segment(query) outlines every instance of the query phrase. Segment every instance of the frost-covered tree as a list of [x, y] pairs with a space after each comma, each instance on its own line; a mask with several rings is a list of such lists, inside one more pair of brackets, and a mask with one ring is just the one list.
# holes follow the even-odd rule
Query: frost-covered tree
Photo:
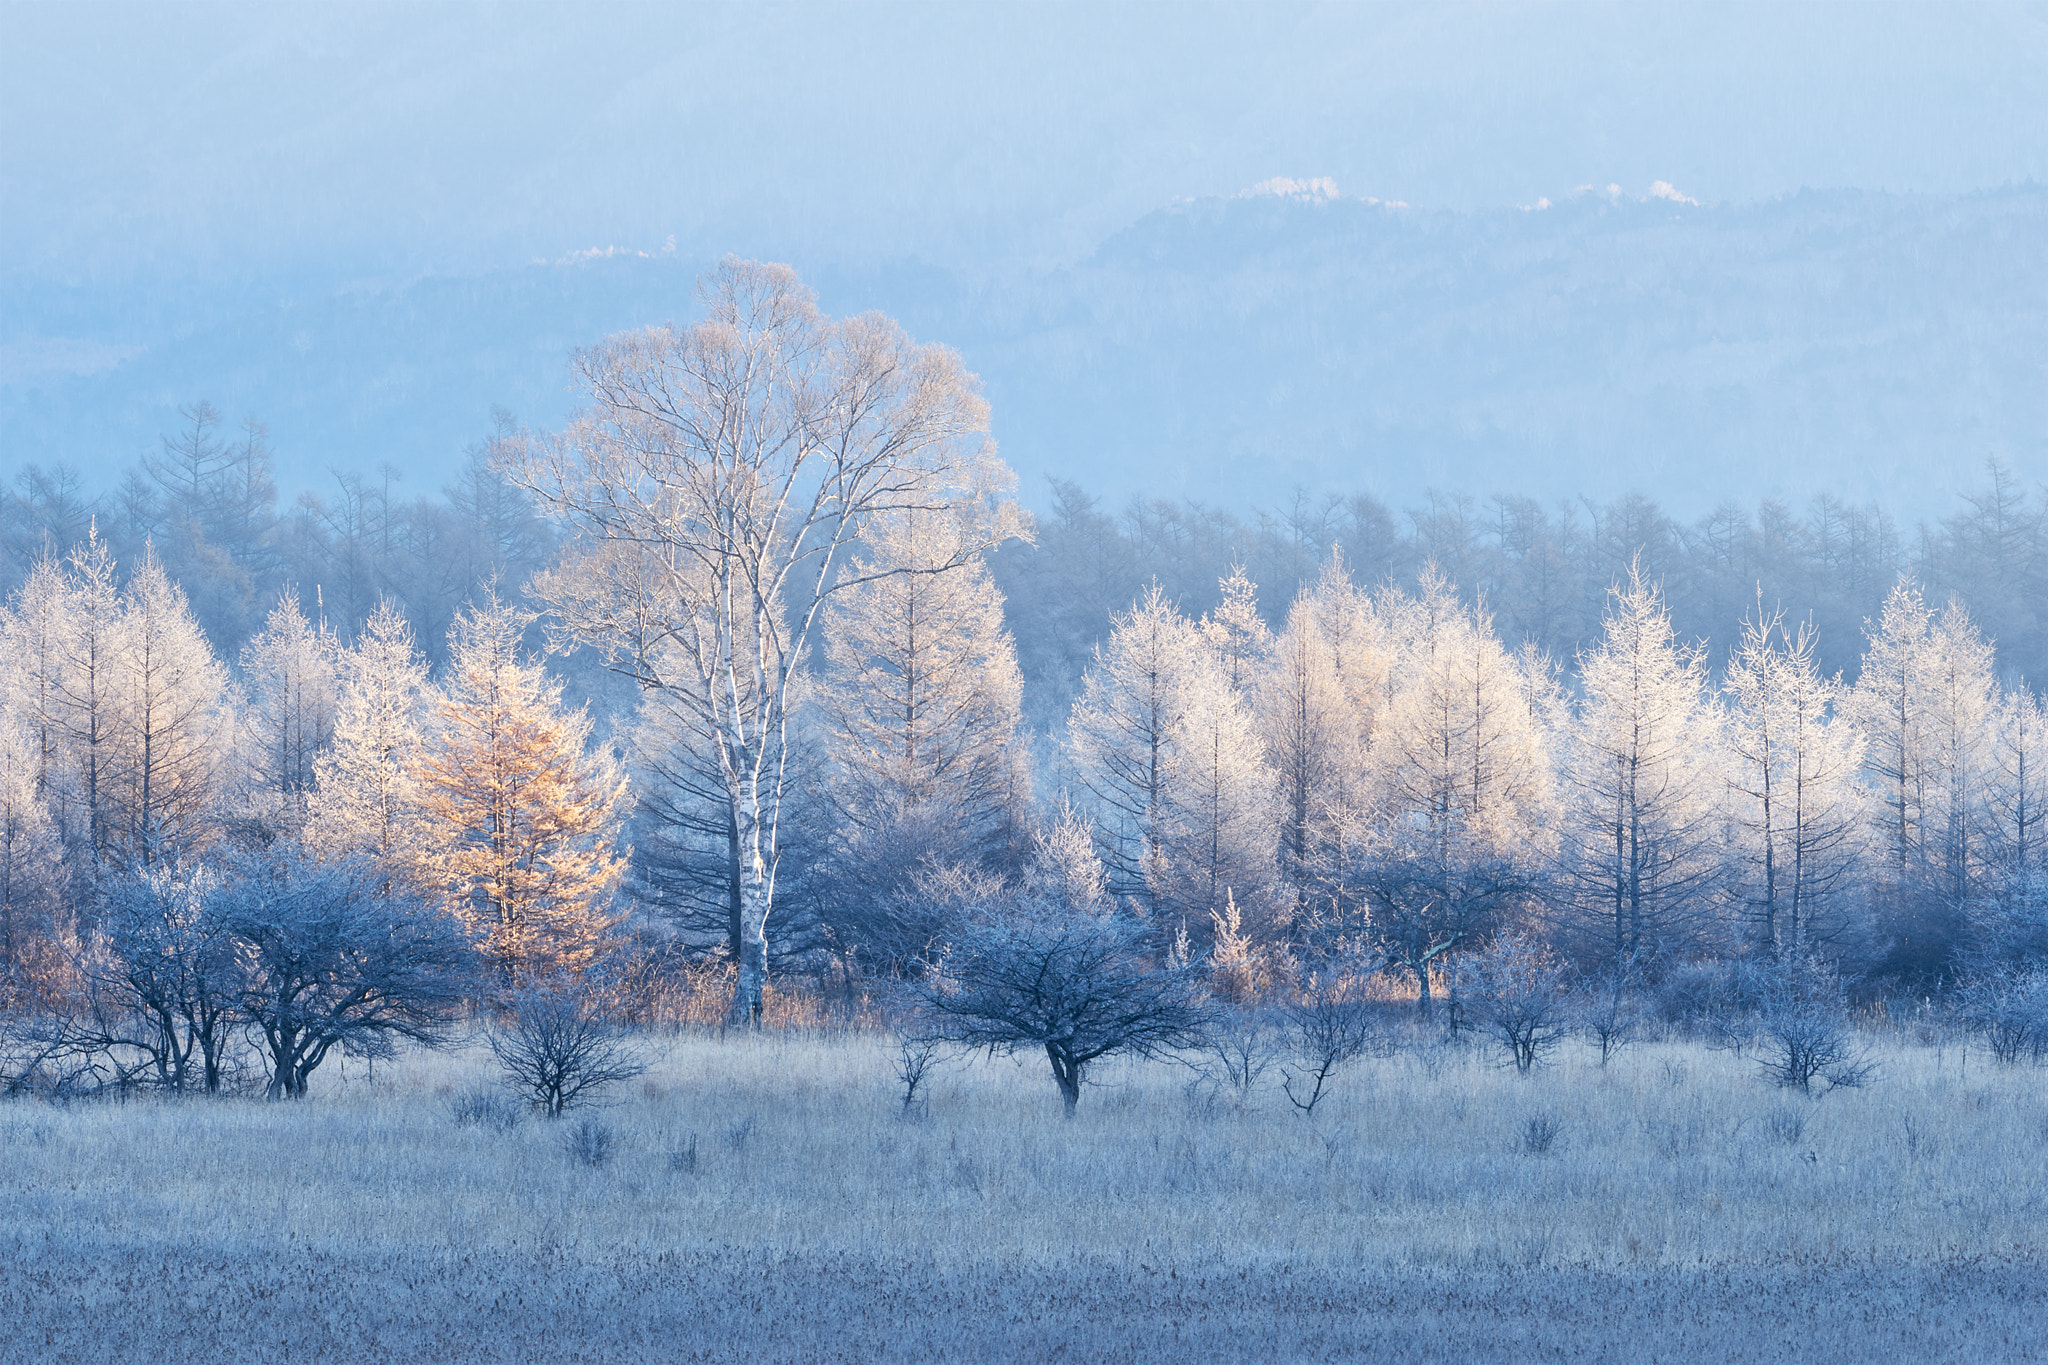
[[1867, 741], [1866, 768], [1881, 801], [1883, 841], [1895, 878], [1936, 886], [1954, 902], [1965, 898], [1981, 845], [1975, 821], [1983, 798], [1988, 721], [1995, 701], [1991, 652], [1958, 602], [1936, 613], [1929, 609], [1917, 587], [1903, 579], [1894, 586], [1869, 634], [1868, 645], [1851, 701], [1853, 714]]
[[139, 867], [191, 855], [211, 837], [219, 816], [230, 732], [223, 702], [229, 679], [189, 609], [183, 591], [171, 581], [152, 552], [139, 565], [124, 595], [122, 619], [124, 719], [119, 758], [124, 822], [123, 845], [128, 860]]
[[1983, 967], [1995, 970], [2002, 963], [2048, 960], [2048, 709], [2022, 684], [2003, 697], [1993, 728], [1984, 819], [1989, 880], [1988, 892], [1973, 901], [1973, 953]]
[[1931, 986], [1952, 971], [1964, 942], [1968, 906], [1986, 890], [1987, 800], [1991, 775], [1991, 718], [1996, 702], [1991, 650], [1960, 603], [1952, 600], [1939, 613], [1929, 609], [1917, 587], [1902, 579], [1894, 585], [1876, 622], [1867, 625], [1868, 645], [1850, 703], [1853, 716], [1866, 741], [1866, 777], [1878, 801], [1877, 842], [1881, 851], [1878, 931], [1888, 946], [1877, 971]]
[[0, 696], [9, 702], [31, 745], [19, 758], [38, 798], [46, 801], [58, 798], [52, 784], [57, 776], [61, 730], [59, 719], [61, 669], [68, 629], [69, 593], [61, 566], [47, 553], [36, 560], [0, 616]]
[[599, 953], [616, 922], [611, 897], [622, 868], [615, 811], [625, 787], [607, 756], [588, 752], [589, 717], [562, 709], [559, 685], [522, 652], [521, 639], [533, 616], [492, 597], [459, 616], [451, 638], [449, 679], [438, 709], [439, 727], [417, 769], [424, 842], [437, 880], [483, 941], [488, 954], [515, 986], [559, 974], [579, 975]]
[[1370, 750], [1366, 804], [1338, 821], [1318, 864], [1336, 906], [1356, 908], [1355, 931], [1391, 966], [1403, 969], [1417, 980], [1423, 1010], [1430, 1008], [1432, 974], [1447, 965], [1446, 957], [1469, 948], [1532, 886], [1538, 863], [1548, 849], [1556, 796], [1546, 737], [1528, 700], [1531, 684], [1497, 639], [1488, 616], [1465, 606], [1434, 568], [1425, 571], [1416, 596], [1398, 605], [1386, 594], [1381, 615], [1402, 629], [1393, 687]]
[[236, 1009], [248, 1022], [263, 1053], [270, 1099], [304, 1099], [311, 1075], [338, 1046], [357, 1056], [389, 1056], [400, 1039], [431, 1044], [440, 1041], [474, 986], [476, 952], [470, 933], [454, 914], [403, 887], [394, 887], [372, 860], [351, 856], [317, 861], [287, 842], [261, 857], [242, 858], [230, 866], [214, 899], [215, 920], [235, 942], [238, 965]]
[[122, 741], [127, 730], [126, 625], [112, 553], [94, 529], [67, 560], [46, 713], [57, 740], [54, 803], [68, 846], [78, 851], [71, 868], [75, 884], [89, 896], [118, 862], [121, 813]]
[[1307, 882], [1310, 857], [1330, 838], [1334, 825], [1364, 810], [1364, 783], [1374, 729], [1385, 708], [1395, 655], [1381, 610], [1349, 580], [1341, 557], [1332, 555], [1315, 584], [1296, 598], [1253, 693], [1268, 758], [1275, 773], [1281, 804], [1281, 856], [1284, 867], [1297, 883]]
[[928, 850], [935, 858], [1000, 866], [1022, 854], [1031, 785], [1026, 752], [1018, 742], [1022, 686], [1012, 643], [1003, 623], [1002, 601], [984, 562], [965, 553], [975, 533], [944, 514], [912, 512], [875, 523], [849, 570], [862, 581], [832, 599], [823, 621], [826, 667], [813, 692], [831, 772], [827, 787], [850, 846], [893, 838], [891, 832], [922, 811], [942, 812], [949, 847]]
[[623, 334], [580, 354], [576, 369], [592, 401], [559, 440], [505, 443], [500, 461], [575, 537], [560, 568], [536, 584], [575, 637], [604, 647], [612, 666], [696, 712], [715, 749], [740, 853], [742, 941], [731, 1013], [735, 1023], [759, 1020], [767, 957], [793, 695], [818, 615], [832, 594], [858, 584], [840, 555], [879, 517], [914, 511], [975, 513], [980, 531], [961, 547], [965, 557], [1019, 533], [1023, 522], [1006, 499], [1007, 475], [986, 445], [987, 407], [954, 352], [916, 343], [879, 314], [832, 321], [787, 267], [728, 259], [701, 286], [709, 315], [699, 324]]
[[1580, 700], [1566, 731], [1561, 771], [1564, 798], [1555, 886], [1565, 913], [1597, 950], [1616, 961], [1706, 928], [1720, 874], [1720, 718], [1705, 690], [1706, 662], [1701, 651], [1677, 642], [1661, 593], [1632, 568], [1629, 580], [1612, 588], [1602, 641], [1579, 657]]
[[1988, 766], [1987, 833], [1991, 859], [2004, 877], [2022, 880], [2048, 871], [2048, 708], [2023, 683], [2003, 696], [1991, 732], [1991, 761]]
[[[9, 702], [0, 699], [0, 1009], [10, 994], [33, 983], [53, 949], [62, 881], [61, 848], [54, 822], [37, 792], [38, 748], [36, 737]], [[10, 634], [0, 628], [0, 647], [13, 644]]]
[[1860, 834], [1867, 818], [1864, 793], [1857, 780], [1865, 754], [1861, 735], [1835, 712], [1843, 691], [1839, 681], [1822, 678], [1814, 659], [1815, 635], [1807, 624], [1787, 632], [1780, 612], [1765, 618], [1761, 611], [1745, 620], [1741, 640], [1731, 655], [1724, 678], [1729, 812], [1741, 897], [1756, 945], [1770, 958], [1802, 954], [1839, 925], [1834, 915], [1840, 895], [1855, 873], [1862, 850]]
[[317, 756], [305, 838], [309, 846], [325, 854], [366, 853], [388, 869], [413, 865], [422, 850], [419, 769], [423, 748], [423, 727], [430, 696], [426, 665], [418, 654], [409, 624], [388, 599], [373, 611], [356, 643], [337, 660], [340, 676], [331, 747]]
[[305, 819], [316, 784], [319, 762], [334, 736], [340, 649], [333, 633], [306, 620], [295, 592], [282, 593], [261, 631], [244, 648], [241, 661], [247, 696], [241, 737], [250, 794], [266, 806], [275, 808], [286, 824], [297, 828]]
[[1201, 934], [1232, 899], [1264, 911], [1274, 877], [1274, 852], [1278, 827], [1272, 780], [1248, 701], [1230, 682], [1226, 656], [1214, 649], [1204, 627], [1182, 615], [1155, 581], [1127, 613], [1115, 617], [1110, 638], [1100, 647], [1069, 721], [1069, 757], [1080, 784], [1095, 800], [1100, 852], [1110, 892], [1184, 921]]
[[1220, 603], [1202, 622], [1203, 634], [1219, 660], [1228, 685], [1241, 695], [1250, 696], [1264, 671], [1274, 639], [1257, 606], [1257, 588], [1242, 563], [1233, 563], [1230, 573], [1219, 581]]
[[1204, 940], [1218, 917], [1242, 907], [1264, 922], [1275, 916], [1276, 852], [1280, 828], [1273, 774], [1265, 759], [1255, 717], [1242, 692], [1230, 682], [1226, 659], [1198, 652], [1178, 681], [1177, 719], [1168, 736], [1162, 857], [1156, 861], [1152, 889], [1157, 904]]
[[1081, 786], [1092, 796], [1097, 810], [1099, 849], [1110, 894], [1153, 903], [1154, 889], [1164, 878], [1171, 819], [1169, 788], [1174, 746], [1190, 674], [1203, 663], [1204, 650], [1197, 630], [1169, 600], [1155, 580], [1129, 611], [1114, 618], [1109, 639], [1099, 647], [1068, 722], [1069, 757]]

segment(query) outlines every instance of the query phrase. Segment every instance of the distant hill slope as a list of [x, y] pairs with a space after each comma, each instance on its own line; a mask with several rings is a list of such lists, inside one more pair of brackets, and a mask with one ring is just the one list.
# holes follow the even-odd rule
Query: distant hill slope
[[[2028, 479], [2048, 478], [2048, 189], [2031, 185], [1955, 198], [1830, 192], [1720, 208], [1586, 192], [1550, 208], [1463, 214], [1297, 194], [1194, 201], [1151, 214], [1068, 267], [961, 274], [914, 264], [814, 277], [828, 309], [884, 308], [922, 337], [955, 344], [986, 381], [1004, 451], [1037, 500], [1046, 474], [1073, 478], [1113, 499], [1144, 492], [1239, 504], [1277, 501], [1295, 483], [1412, 498], [1428, 485], [1559, 497], [1640, 487], [1683, 513], [1729, 498], [1873, 497], [1907, 518], [1979, 482], [1984, 458], [1996, 454]], [[20, 347], [0, 389], [0, 457], [125, 464], [172, 424], [177, 403], [199, 397], [268, 419], [288, 482], [314, 483], [327, 468], [396, 464], [422, 482], [438, 480], [499, 404], [540, 425], [559, 422], [572, 405], [565, 362], [572, 348], [619, 328], [691, 315], [695, 260], [618, 254], [334, 295], [167, 337], [89, 375]]]

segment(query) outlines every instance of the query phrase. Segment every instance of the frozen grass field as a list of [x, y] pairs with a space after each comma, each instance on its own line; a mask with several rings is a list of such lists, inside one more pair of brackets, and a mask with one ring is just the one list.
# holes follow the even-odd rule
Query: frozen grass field
[[[321, 1074], [304, 1104], [169, 1102], [0, 1106], [0, 1355], [8, 1360], [549, 1361], [631, 1360], [1110, 1359], [1989, 1361], [2048, 1359], [2048, 1075], [1903, 1041], [1876, 1043], [1882, 1076], [1871, 1088], [1807, 1100], [1769, 1088], [1747, 1059], [1686, 1044], [1643, 1045], [1602, 1069], [1583, 1051], [1526, 1081], [1474, 1054], [1406, 1055], [1358, 1064], [1309, 1122], [1271, 1088], [1241, 1105], [1189, 1085], [1189, 1071], [1161, 1063], [1105, 1072], [1067, 1123], [1042, 1059], [954, 1061], [938, 1077], [923, 1115], [903, 1116], [888, 1043], [872, 1036], [681, 1037], [651, 1042], [649, 1075], [592, 1116], [612, 1141], [595, 1166], [571, 1150], [578, 1121], [458, 1124], [454, 1102], [490, 1075], [480, 1050]], [[1531, 1151], [1531, 1119], [1556, 1128], [1548, 1151]]]

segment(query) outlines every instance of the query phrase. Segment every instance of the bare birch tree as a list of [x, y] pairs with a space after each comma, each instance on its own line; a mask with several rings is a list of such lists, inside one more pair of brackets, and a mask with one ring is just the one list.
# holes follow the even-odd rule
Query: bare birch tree
[[603, 647], [613, 667], [697, 712], [714, 741], [741, 856], [742, 939], [731, 1018], [757, 1022], [767, 973], [767, 924], [772, 912], [791, 694], [825, 600], [863, 578], [845, 571], [841, 554], [877, 516], [915, 511], [977, 513], [958, 562], [1024, 530], [1013, 504], [997, 498], [1009, 481], [984, 439], [988, 408], [955, 352], [914, 342], [881, 315], [829, 320], [790, 268], [728, 258], [699, 286], [708, 310], [703, 322], [622, 334], [579, 354], [574, 367], [591, 403], [558, 439], [500, 442], [501, 467], [575, 536], [559, 567], [534, 582], [571, 636]]

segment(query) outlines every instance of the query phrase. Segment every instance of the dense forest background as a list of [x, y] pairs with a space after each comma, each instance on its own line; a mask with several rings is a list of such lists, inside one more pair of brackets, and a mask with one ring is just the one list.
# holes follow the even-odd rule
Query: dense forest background
[[[1242, 565], [1270, 627], [1335, 551], [1360, 584], [1410, 583], [1432, 563], [1469, 603], [1484, 603], [1509, 648], [1533, 644], [1564, 665], [1598, 635], [1609, 588], [1635, 563], [1663, 591], [1680, 637], [1704, 641], [1717, 665], [1757, 604], [1814, 624], [1820, 667], [1854, 681], [1868, 621], [1901, 574], [1916, 581], [1931, 602], [1962, 601], [1993, 646], [2005, 682], [2048, 678], [2048, 493], [1994, 459], [1976, 490], [1905, 525], [1882, 508], [1823, 496], [1805, 505], [1724, 503], [1700, 519], [1678, 519], [1641, 491], [1546, 504], [1516, 493], [1435, 492], [1416, 504], [1393, 506], [1364, 490], [1345, 496], [1293, 490], [1266, 506], [1230, 507], [1188, 496], [1135, 497], [1113, 505], [1075, 481], [1051, 480], [1032, 543], [1009, 542], [989, 558], [1024, 680], [1026, 720], [1039, 736], [1061, 729], [1097, 643], [1154, 578], [1185, 613], [1200, 617], [1218, 604], [1220, 582]], [[234, 659], [287, 589], [349, 640], [385, 597], [402, 610], [431, 663], [441, 665], [454, 614], [487, 582], [513, 596], [556, 554], [557, 532], [490, 467], [489, 443], [515, 429], [510, 413], [474, 442], [458, 477], [436, 492], [418, 493], [397, 467], [333, 473], [325, 491], [280, 499], [267, 427], [255, 417], [232, 421], [204, 401], [184, 408], [185, 427], [162, 437], [162, 451], [128, 469], [113, 492], [95, 493], [76, 467], [29, 464], [15, 472], [0, 503], [0, 596], [14, 592], [39, 556], [65, 553], [94, 526], [124, 564], [151, 543], [222, 659]], [[633, 701], [586, 659], [555, 662], [574, 690], [594, 703], [601, 722]]]

